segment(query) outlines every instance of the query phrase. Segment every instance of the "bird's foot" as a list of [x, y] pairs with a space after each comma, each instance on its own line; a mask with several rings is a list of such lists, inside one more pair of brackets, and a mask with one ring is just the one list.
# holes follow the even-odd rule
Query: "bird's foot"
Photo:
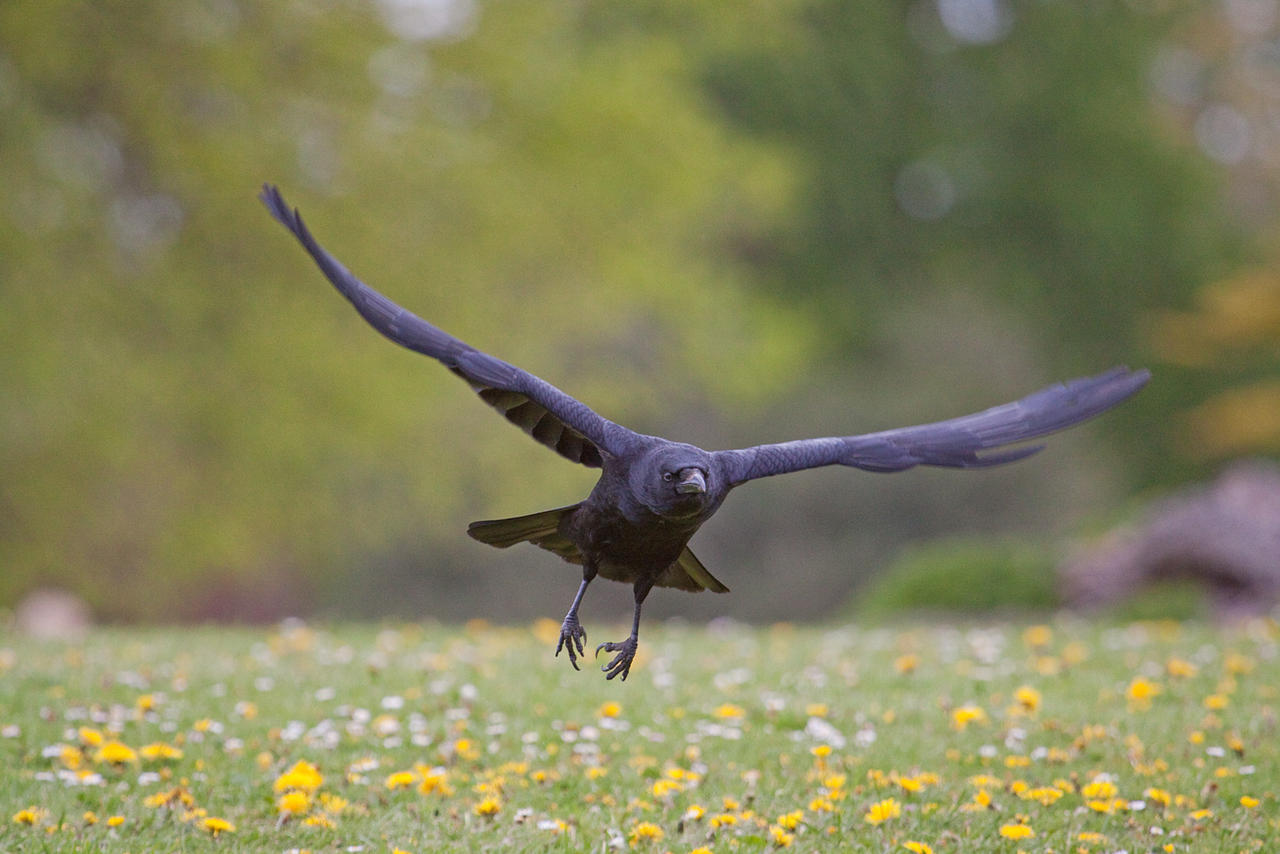
[[630, 667], [635, 657], [638, 643], [637, 639], [634, 635], [621, 642], [609, 642], [599, 645], [596, 649], [596, 657], [602, 651], [619, 653], [600, 669], [607, 674], [607, 679], [611, 680], [620, 675], [624, 682], [629, 674]]
[[579, 656], [585, 657], [584, 650], [584, 645], [586, 638], [586, 632], [579, 622], [575, 614], [569, 614], [562, 623], [559, 640], [555, 653], [557, 658], [563, 648], [567, 652], [570, 662], [575, 670], [579, 669], [577, 662]]

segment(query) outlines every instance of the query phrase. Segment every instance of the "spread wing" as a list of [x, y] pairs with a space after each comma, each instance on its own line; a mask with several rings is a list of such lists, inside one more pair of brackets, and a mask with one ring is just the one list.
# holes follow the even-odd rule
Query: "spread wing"
[[962, 468], [991, 466], [1024, 458], [1040, 450], [1041, 446], [997, 449], [1060, 430], [1098, 415], [1135, 394], [1150, 379], [1150, 371], [1118, 367], [1099, 375], [1050, 386], [1021, 399], [973, 414], [934, 423], [856, 436], [808, 439], [715, 453], [731, 486], [753, 479], [821, 466], [839, 464], [876, 472], [896, 472], [920, 465]]
[[570, 460], [591, 467], [602, 467], [602, 455], [621, 455], [636, 434], [604, 418], [585, 405], [536, 376], [471, 347], [411, 313], [360, 281], [314, 240], [297, 210], [288, 207], [276, 186], [264, 185], [260, 198], [272, 216], [292, 232], [334, 286], [353, 304], [366, 321], [384, 336], [409, 349], [437, 359], [463, 379], [490, 405], [535, 439]]

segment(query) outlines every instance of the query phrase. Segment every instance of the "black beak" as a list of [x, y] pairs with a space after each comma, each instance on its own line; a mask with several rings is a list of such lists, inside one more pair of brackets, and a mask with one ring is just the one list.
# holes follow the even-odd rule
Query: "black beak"
[[675, 487], [676, 493], [687, 494], [698, 494], [706, 492], [706, 483], [703, 473], [697, 468], [690, 467], [682, 470], [680, 474], [680, 478]]

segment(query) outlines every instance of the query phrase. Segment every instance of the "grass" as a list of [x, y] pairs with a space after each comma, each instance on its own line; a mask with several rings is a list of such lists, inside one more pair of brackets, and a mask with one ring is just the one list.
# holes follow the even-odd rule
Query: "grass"
[[524, 628], [286, 624], [269, 630], [102, 630], [71, 646], [0, 637], [0, 851], [606, 851], [663, 851], [1046, 852], [1266, 851], [1280, 849], [1280, 737], [1276, 731], [1280, 630], [1272, 621], [1224, 631], [1200, 623], [919, 625], [894, 630], [839, 627], [647, 626], [632, 679], [622, 685], [550, 657], [558, 625], [548, 621]]

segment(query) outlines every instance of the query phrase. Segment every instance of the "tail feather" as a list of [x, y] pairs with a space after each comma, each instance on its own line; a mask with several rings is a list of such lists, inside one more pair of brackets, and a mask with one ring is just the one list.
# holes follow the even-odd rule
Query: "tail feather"
[[478, 541], [500, 548], [506, 548], [521, 542], [529, 542], [554, 553], [572, 563], [581, 563], [582, 559], [577, 547], [559, 532], [559, 524], [565, 515], [577, 509], [580, 505], [575, 505], [549, 510], [523, 516], [497, 520], [473, 521], [468, 528], [468, 534]]
[[717, 593], [729, 593], [729, 588], [713, 576], [687, 546], [682, 552], [675, 565], [684, 572], [703, 589], [707, 589]]

